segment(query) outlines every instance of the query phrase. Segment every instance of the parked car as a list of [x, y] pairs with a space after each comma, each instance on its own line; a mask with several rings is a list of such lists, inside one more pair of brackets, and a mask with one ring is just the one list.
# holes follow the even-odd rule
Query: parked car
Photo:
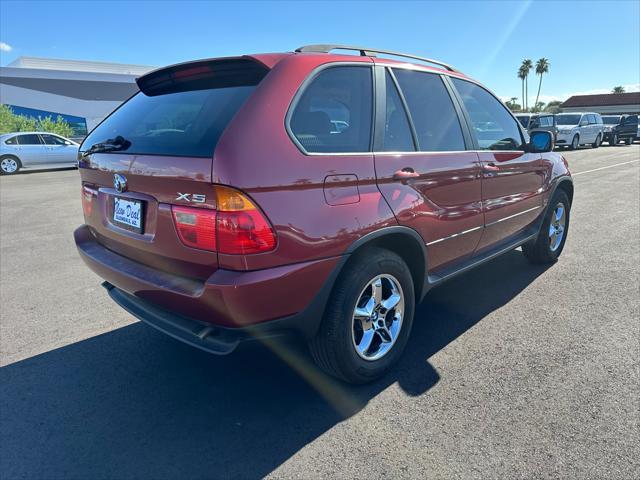
[[603, 116], [603, 121], [605, 125], [604, 140], [608, 142], [611, 146], [617, 145], [620, 141], [624, 141], [627, 145], [631, 145], [638, 135], [638, 115], [611, 115], [607, 116]]
[[527, 129], [530, 134], [535, 131], [547, 131], [552, 134], [555, 143], [557, 135], [558, 130], [556, 124], [555, 115], [550, 113], [541, 113], [533, 116], [530, 121]]
[[535, 114], [531, 113], [519, 113], [514, 115], [525, 129], [529, 128], [529, 123], [531, 119], [531, 118], [535, 116]]
[[0, 135], [0, 174], [15, 174], [22, 170], [50, 169], [52, 168], [73, 167], [77, 166], [78, 144], [66, 138], [55, 134], [38, 132], [21, 132]]
[[[81, 145], [80, 172], [85, 223], [74, 232], [79, 253], [88, 266], [101, 277], [111, 298], [134, 316], [181, 341], [215, 354], [228, 354], [243, 342], [293, 333], [309, 343], [312, 356], [325, 371], [346, 381], [360, 383], [378, 378], [398, 360], [409, 338], [416, 305], [430, 288], [518, 246], [533, 263], [553, 263], [562, 252], [568, 232], [573, 185], [565, 159], [553, 151], [549, 132], [533, 132], [529, 138], [506, 106], [487, 89], [445, 63], [391, 52], [356, 48], [360, 55], [345, 53], [355, 47], [318, 45], [301, 47], [293, 53], [253, 55], [195, 61], [162, 68], [138, 78], [139, 92], [95, 128]], [[402, 62], [376, 57], [375, 53], [404, 57]], [[349, 123], [346, 129], [334, 129], [336, 119]]]
[[575, 150], [581, 145], [589, 144], [594, 148], [598, 148], [602, 142], [604, 133], [604, 127], [602, 117], [597, 113], [588, 112], [584, 113], [563, 113], [554, 115], [558, 132], [556, 142], [556, 146], [568, 146], [571, 150]]

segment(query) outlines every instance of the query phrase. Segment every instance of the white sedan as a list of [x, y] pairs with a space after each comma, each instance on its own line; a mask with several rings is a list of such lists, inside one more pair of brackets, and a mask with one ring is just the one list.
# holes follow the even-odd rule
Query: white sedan
[[0, 135], [0, 175], [13, 174], [23, 170], [47, 169], [69, 167], [77, 167], [77, 158], [79, 145], [73, 141], [55, 134], [40, 132], [20, 132]]

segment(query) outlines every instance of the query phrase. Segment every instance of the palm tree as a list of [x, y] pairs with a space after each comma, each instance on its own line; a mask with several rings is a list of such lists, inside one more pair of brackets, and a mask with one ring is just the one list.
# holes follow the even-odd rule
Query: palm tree
[[622, 86], [615, 86], [612, 90], [612, 92], [610, 93], [617, 94], [625, 93], [625, 88]]
[[533, 63], [532, 60], [528, 59], [524, 59], [522, 62], [521, 67], [523, 70], [525, 77], [525, 97], [524, 106], [525, 110], [528, 109], [528, 77], [529, 73], [533, 67]]
[[526, 109], [525, 96], [525, 80], [527, 76], [527, 72], [524, 68], [524, 64], [523, 66], [522, 64], [518, 71], [517, 75], [520, 80], [521, 78], [522, 84], [522, 110]]
[[543, 57], [536, 62], [536, 66], [535, 71], [538, 76], [539, 74], [539, 85], [535, 105], [539, 104], [538, 103], [538, 99], [540, 94], [542, 79], [544, 74], [549, 72], [550, 63], [547, 59]]

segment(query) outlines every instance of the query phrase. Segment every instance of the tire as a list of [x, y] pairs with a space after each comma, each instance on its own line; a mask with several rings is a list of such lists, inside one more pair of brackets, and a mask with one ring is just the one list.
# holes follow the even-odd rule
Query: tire
[[[406, 345], [412, 326], [415, 307], [415, 296], [412, 276], [405, 262], [395, 253], [381, 248], [370, 248], [353, 257], [339, 277], [329, 298], [323, 319], [316, 337], [311, 340], [309, 345], [311, 354], [318, 366], [328, 374], [350, 383], [359, 384], [370, 382], [382, 376], [400, 357]], [[377, 304], [373, 296], [373, 284], [381, 286], [379, 297], [383, 302]], [[385, 311], [384, 300], [389, 305], [397, 300], [396, 306]], [[356, 316], [356, 306], [362, 315], [359, 320]], [[391, 299], [394, 292], [400, 299]]]
[[601, 134], [598, 134], [598, 135], [595, 140], [596, 141], [592, 144], [592, 148], [598, 148], [600, 145], [602, 141]]
[[569, 147], [570, 150], [575, 150], [578, 148], [579, 144], [579, 136], [577, 133], [573, 138], [570, 146]]
[[5, 175], [10, 175], [18, 173], [22, 166], [20, 161], [17, 157], [10, 155], [5, 155], [0, 160], [0, 174]]
[[[570, 215], [570, 210], [571, 206], [567, 194], [562, 190], [557, 189], [550, 203], [538, 235], [535, 239], [522, 246], [523, 252], [526, 258], [533, 264], [548, 264], [556, 262], [564, 247], [569, 229]], [[552, 237], [552, 217], [554, 220], [554, 226], [553, 230], [556, 234], [556, 238]], [[563, 207], [563, 216], [558, 218], [559, 207]], [[557, 236], [558, 230], [558, 226], [562, 226], [562, 232], [559, 238]]]
[[633, 139], [632, 137], [628, 137], [625, 141], [625, 144], [628, 145], [632, 145], [633, 143]]
[[619, 140], [617, 134], [612, 134], [611, 140], [609, 141], [609, 145], [611, 146], [615, 146], [617, 145]]

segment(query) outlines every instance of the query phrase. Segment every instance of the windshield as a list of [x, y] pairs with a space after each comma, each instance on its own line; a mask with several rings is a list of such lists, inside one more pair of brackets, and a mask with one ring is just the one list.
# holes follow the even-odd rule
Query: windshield
[[523, 127], [527, 128], [529, 123], [530, 117], [528, 116], [517, 115], [516, 117], [523, 126]]
[[604, 116], [602, 117], [604, 124], [611, 125], [615, 125], [619, 124], [621, 120], [621, 116]]
[[117, 110], [93, 131], [84, 141], [81, 150], [85, 151], [99, 143], [111, 143], [118, 135], [128, 142], [124, 148], [118, 148], [117, 153], [140, 154], [156, 154], [182, 156], [211, 157], [222, 133], [232, 118], [253, 91], [256, 86], [234, 86], [230, 87], [187, 91], [154, 96], [148, 96], [141, 92], [137, 94]]
[[581, 114], [557, 114], [556, 117], [556, 125], [578, 125], [581, 118]]

